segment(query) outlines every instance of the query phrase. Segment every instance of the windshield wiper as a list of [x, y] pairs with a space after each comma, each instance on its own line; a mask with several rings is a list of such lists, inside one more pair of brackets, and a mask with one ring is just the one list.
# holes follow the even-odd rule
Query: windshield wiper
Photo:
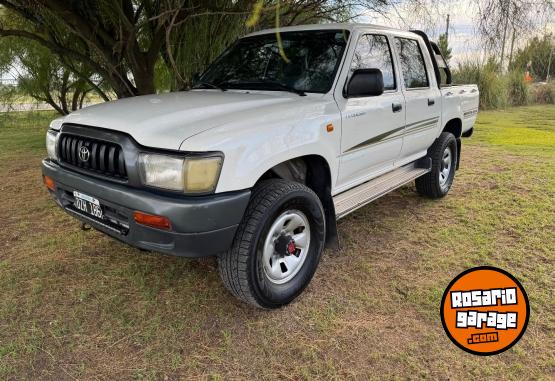
[[297, 94], [300, 96], [306, 96], [306, 94], [304, 91], [280, 82], [270, 81], [260, 81], [260, 83], [269, 85], [274, 86], [282, 90], [293, 93]]
[[194, 89], [198, 89], [199, 87], [197, 86], [202, 86], [207, 87], [213, 89], [218, 89], [222, 91], [223, 92], [227, 90], [228, 89], [222, 86], [223, 85], [214, 84], [210, 82], [204, 81], [200, 81], [196, 83]]
[[260, 87], [262, 91], [267, 84], [272, 87], [280, 90], [289, 92], [294, 93], [300, 96], [306, 96], [306, 93], [304, 91], [280, 82], [263, 80], [257, 80], [253, 81], [229, 81], [221, 82], [220, 85], [223, 86], [233, 87], [234, 86], [240, 87], [247, 86], [253, 86]]

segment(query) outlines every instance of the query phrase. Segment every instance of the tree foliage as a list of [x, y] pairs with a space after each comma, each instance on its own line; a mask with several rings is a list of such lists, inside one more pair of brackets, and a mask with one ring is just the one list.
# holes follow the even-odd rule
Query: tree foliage
[[[525, 47], [521, 48], [516, 52], [515, 57], [511, 65], [511, 69], [516, 70], [520, 72], [529, 71], [531, 76], [536, 80], [545, 80], [548, 76], [552, 78], [555, 77], [555, 35], [547, 34], [542, 37], [535, 37], [528, 41]], [[548, 64], [551, 60], [551, 65]]]
[[496, 55], [502, 64], [500, 69], [503, 69], [503, 62], [508, 62], [505, 58], [509, 53], [509, 59], [516, 42], [520, 39], [529, 38], [538, 30], [538, 26], [546, 22], [550, 22], [555, 11], [555, 3], [551, 0], [474, 0], [478, 7], [478, 17], [476, 21], [477, 30], [482, 37], [484, 48], [488, 50], [490, 55]]
[[[383, 0], [367, 1], [327, 0], [121, 0], [0, 0], [0, 4], [10, 13], [0, 18], [0, 37], [12, 37], [34, 41], [56, 55], [65, 68], [94, 88], [96, 84], [91, 78], [98, 78], [109, 87], [118, 98], [153, 93], [161, 82], [172, 89], [186, 87], [190, 84], [192, 74], [202, 69], [226, 46], [247, 30], [275, 25], [276, 11], [282, 24], [287, 25], [345, 17], [355, 4], [378, 3]], [[10, 25], [8, 20], [15, 17], [27, 23], [25, 28]], [[254, 12], [257, 20], [251, 20]]]
[[[61, 114], [66, 114], [82, 107], [85, 97], [94, 87], [87, 82], [92, 82], [91, 73], [86, 74], [81, 68], [82, 77], [77, 76], [60, 61], [59, 57], [43, 46], [32, 40], [12, 36], [0, 39], [0, 72], [18, 71], [17, 79], [18, 91], [30, 96], [39, 101], [48, 103]], [[29, 29], [30, 25], [24, 19], [10, 18], [8, 22], [11, 28]], [[82, 78], [87, 78], [87, 81]]]
[[26, 44], [20, 45], [16, 56], [18, 63], [23, 71], [18, 80], [18, 85], [21, 90], [35, 99], [47, 103], [60, 113], [65, 115], [82, 107], [85, 97], [92, 89], [83, 79], [77, 77], [63, 65], [59, 61], [58, 57], [52, 54], [45, 48], [37, 44], [26, 41]]
[[438, 46], [445, 60], [448, 61], [452, 58], [452, 49], [449, 47], [448, 43], [448, 39], [446, 34], [441, 34], [439, 37], [438, 42]]

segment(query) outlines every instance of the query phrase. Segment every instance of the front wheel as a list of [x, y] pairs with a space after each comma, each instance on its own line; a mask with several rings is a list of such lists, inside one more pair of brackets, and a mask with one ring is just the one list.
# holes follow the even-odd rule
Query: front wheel
[[430, 172], [416, 179], [416, 188], [419, 194], [431, 198], [440, 198], [445, 196], [449, 191], [453, 182], [457, 165], [457, 159], [458, 155], [456, 137], [452, 134], [444, 131], [436, 140], [432, 146], [428, 149], [428, 155], [432, 160], [432, 168]]
[[325, 219], [322, 205], [318, 197], [311, 189], [299, 183], [275, 179], [265, 181], [255, 186], [251, 200], [244, 217], [237, 231], [232, 247], [218, 257], [219, 270], [223, 283], [232, 294], [247, 303], [264, 308], [277, 308], [291, 302], [307, 287], [316, 270], [324, 247], [325, 237]]

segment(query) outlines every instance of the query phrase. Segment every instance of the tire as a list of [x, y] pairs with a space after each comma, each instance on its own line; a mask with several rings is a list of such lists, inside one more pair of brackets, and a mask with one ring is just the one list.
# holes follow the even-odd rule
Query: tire
[[432, 146], [428, 150], [428, 155], [432, 160], [432, 168], [430, 172], [416, 179], [416, 189], [420, 195], [435, 199], [444, 197], [449, 191], [453, 182], [457, 165], [457, 159], [458, 155], [456, 137], [452, 134], [444, 131], [436, 140]]
[[234, 296], [245, 302], [255, 306], [269, 309], [278, 308], [291, 302], [307, 287], [315, 272], [323, 251], [325, 240], [325, 217], [322, 205], [318, 197], [311, 189], [299, 183], [276, 179], [262, 181], [254, 188], [250, 203], [238, 228], [231, 248], [226, 252], [218, 256], [218, 266], [220, 275], [224, 285]]

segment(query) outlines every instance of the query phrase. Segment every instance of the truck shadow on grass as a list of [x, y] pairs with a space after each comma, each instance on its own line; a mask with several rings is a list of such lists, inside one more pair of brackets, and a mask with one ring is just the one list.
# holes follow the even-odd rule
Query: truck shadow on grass
[[[220, 309], [226, 305], [228, 312], [243, 314], [247, 311], [261, 311], [245, 305], [231, 297], [222, 285], [218, 275], [217, 261], [214, 257], [199, 259], [183, 258], [135, 249], [104, 236], [94, 230], [89, 232], [75, 232], [85, 241], [94, 243], [94, 247], [86, 242], [77, 254], [85, 259], [83, 274], [121, 280], [111, 292], [132, 292], [143, 301], [166, 303], [183, 306], [190, 309], [213, 303]], [[402, 188], [363, 208], [340, 221], [339, 232], [341, 243], [339, 250], [326, 249], [323, 256], [326, 265], [334, 267], [336, 271], [349, 271], [348, 267], [340, 270], [337, 266], [348, 266], [343, 256], [347, 255], [350, 261], [356, 256], [382, 258], [391, 246], [388, 242], [387, 233], [399, 227], [398, 222], [388, 227], [391, 220], [406, 221], [405, 229], [409, 228], [414, 220], [419, 218], [417, 210], [424, 204], [433, 202], [419, 197], [414, 191], [413, 185]], [[320, 277], [325, 276], [327, 282], [337, 283], [332, 274], [322, 275], [328, 271], [317, 271], [313, 284], [317, 284]], [[308, 293], [319, 293], [318, 286], [310, 285]], [[302, 295], [295, 303], [304, 303]]]

